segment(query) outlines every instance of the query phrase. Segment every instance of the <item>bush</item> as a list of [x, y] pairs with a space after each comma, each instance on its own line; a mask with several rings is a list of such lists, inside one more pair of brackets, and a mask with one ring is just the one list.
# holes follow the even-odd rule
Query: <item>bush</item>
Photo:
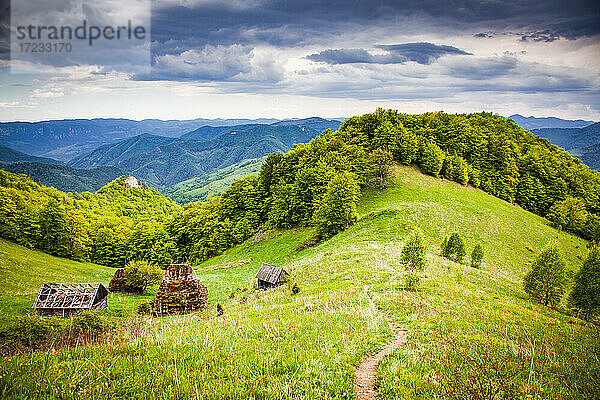
[[417, 274], [410, 271], [404, 275], [405, 284], [405, 288], [408, 290], [417, 290], [420, 285], [421, 279], [421, 277]]
[[86, 335], [93, 334], [99, 334], [107, 332], [113, 329], [114, 325], [106, 319], [102, 317], [95, 311], [82, 311], [80, 315], [73, 317], [71, 324], [71, 329], [73, 333]]
[[144, 261], [131, 261], [124, 269], [124, 275], [126, 280], [126, 284], [133, 290], [142, 293], [144, 292], [149, 284], [155, 284], [160, 282], [165, 272], [157, 266]]
[[145, 300], [137, 304], [136, 309], [136, 313], [140, 315], [149, 315], [152, 313], [153, 309], [153, 302], [150, 300]]
[[534, 300], [546, 306], [554, 306], [559, 303], [564, 293], [566, 284], [566, 277], [565, 273], [566, 267], [566, 263], [564, 255], [561, 249], [556, 245], [551, 245], [541, 252], [536, 258], [531, 269], [524, 278], [523, 284], [525, 292]]
[[415, 230], [408, 239], [401, 251], [401, 262], [407, 271], [415, 272], [416, 271], [422, 271], [426, 268], [427, 260], [426, 256], [427, 250], [422, 234], [417, 230]]
[[295, 281], [291, 289], [291, 294], [294, 295], [298, 294], [300, 291], [300, 289], [297, 283]]
[[458, 233], [452, 233], [449, 238], [445, 238], [442, 244], [442, 256], [460, 263], [463, 259], [466, 253], [466, 248], [464, 240]]
[[59, 320], [53, 317], [40, 317], [36, 315], [34, 316], [24, 316], [9, 324], [0, 328], [0, 345], [5, 346], [24, 346], [32, 348], [39, 348], [49, 343], [55, 335], [61, 332], [62, 328]]
[[484, 255], [484, 251], [483, 247], [479, 244], [478, 244], [474, 246], [474, 247], [471, 254], [471, 267], [476, 268], [480, 268]]
[[586, 316], [597, 313], [600, 309], [600, 246], [592, 248], [581, 269], [577, 275], [575, 280], [575, 284], [569, 296], [569, 306], [582, 310]]

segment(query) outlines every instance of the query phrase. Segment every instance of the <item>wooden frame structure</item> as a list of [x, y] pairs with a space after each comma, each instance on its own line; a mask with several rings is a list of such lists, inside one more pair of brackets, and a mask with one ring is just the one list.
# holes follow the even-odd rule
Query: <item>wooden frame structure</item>
[[79, 313], [83, 310], [100, 310], [108, 307], [107, 300], [107, 296], [109, 292], [101, 283], [43, 283], [37, 297], [32, 306], [40, 315], [52, 315], [64, 317]]

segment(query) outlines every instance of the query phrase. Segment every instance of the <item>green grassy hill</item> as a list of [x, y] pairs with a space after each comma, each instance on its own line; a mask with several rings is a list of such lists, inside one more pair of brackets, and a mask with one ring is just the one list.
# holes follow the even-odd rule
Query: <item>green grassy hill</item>
[[[24, 356], [0, 357], [0, 390], [6, 398], [20, 397], [103, 398], [111, 397], [160, 398], [235, 398], [352, 399], [354, 370], [362, 357], [384, 346], [392, 338], [384, 314], [409, 335], [406, 344], [382, 360], [377, 380], [380, 397], [390, 399], [474, 398], [472, 394], [487, 391], [489, 398], [533, 399], [592, 398], [600, 387], [600, 368], [594, 355], [600, 350], [597, 329], [565, 314], [529, 302], [520, 282], [536, 252], [551, 242], [557, 242], [567, 254], [570, 269], [577, 272], [587, 252], [585, 241], [567, 233], [556, 231], [542, 218], [471, 187], [423, 175], [413, 168], [398, 166], [393, 184], [383, 192], [366, 191], [359, 205], [360, 220], [353, 227], [312, 248], [297, 250], [315, 231], [299, 229], [266, 233], [197, 266], [198, 276], [208, 285], [210, 296], [209, 310], [201, 314], [148, 320], [140, 336], [110, 346], [88, 347]], [[398, 258], [405, 239], [415, 227], [421, 229], [427, 241], [429, 262], [419, 291], [405, 290]], [[456, 231], [466, 238], [468, 253], [477, 242], [485, 246], [485, 256], [481, 270], [439, 257], [442, 237]], [[296, 296], [290, 293], [291, 283], [270, 291], [253, 291], [253, 277], [261, 261], [283, 266], [302, 290]], [[250, 258], [254, 261], [239, 268], [218, 268], [226, 263]], [[364, 287], [379, 307], [376, 312], [370, 309]], [[218, 317], [214, 309], [217, 302], [224, 304], [225, 314]], [[12, 255], [18, 249], [10, 247], [7, 253]]]

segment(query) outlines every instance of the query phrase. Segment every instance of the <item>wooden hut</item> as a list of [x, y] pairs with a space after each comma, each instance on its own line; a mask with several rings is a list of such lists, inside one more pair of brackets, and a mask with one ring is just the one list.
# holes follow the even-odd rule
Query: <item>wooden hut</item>
[[100, 310], [108, 307], [107, 300], [107, 296], [109, 292], [101, 283], [43, 283], [37, 297], [32, 306], [39, 315], [51, 315], [65, 317], [77, 314], [84, 310]]
[[171, 264], [166, 271], [158, 290], [154, 303], [154, 313], [158, 315], [175, 315], [204, 310], [207, 306], [208, 302], [208, 289], [197, 277], [196, 273], [190, 265], [186, 264]]
[[283, 268], [271, 265], [263, 262], [260, 268], [255, 277], [258, 279], [258, 285], [259, 289], [267, 289], [279, 286], [285, 282], [288, 274]]

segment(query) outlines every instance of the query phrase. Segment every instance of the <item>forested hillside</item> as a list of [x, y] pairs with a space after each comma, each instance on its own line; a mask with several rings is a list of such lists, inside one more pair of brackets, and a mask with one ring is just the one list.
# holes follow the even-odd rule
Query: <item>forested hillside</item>
[[[316, 226], [319, 238], [325, 239], [350, 226], [356, 219], [356, 205], [362, 188], [368, 185], [385, 186], [385, 177], [380, 173], [392, 160], [402, 164], [417, 164], [425, 174], [471, 185], [547, 218], [559, 227], [593, 240], [600, 240], [600, 174], [588, 168], [561, 149], [517, 126], [514, 122], [489, 113], [462, 115], [439, 113], [408, 115], [389, 110], [378, 110], [374, 113], [347, 119], [336, 133], [328, 130], [309, 143], [296, 145], [290, 152], [270, 154], [258, 174], [238, 179], [221, 196], [180, 208], [154, 191], [124, 188], [122, 178], [100, 190], [98, 194], [66, 195], [36, 185], [24, 178], [3, 173], [2, 220], [0, 224], [2, 235], [27, 245], [37, 245], [52, 253], [109, 265], [119, 265], [131, 252], [139, 251], [139, 257], [146, 259], [186, 257], [192, 261], [204, 260], [244, 241], [261, 230], [297, 226]], [[38, 242], [39, 226], [56, 214], [70, 223], [71, 232], [82, 229], [87, 235], [71, 235], [71, 251], [52, 249], [52, 243]], [[152, 204], [146, 211], [142, 205], [144, 196]], [[198, 142], [199, 149], [209, 150], [205, 142]], [[290, 136], [294, 142], [298, 130], [291, 130]], [[227, 138], [222, 136], [217, 139], [225, 145]], [[130, 231], [134, 233], [132, 241], [126, 239]], [[114, 198], [114, 203], [106, 201], [108, 195]], [[88, 238], [81, 245], [78, 237]]]
[[171, 243], [161, 223], [179, 208], [176, 203], [142, 183], [140, 188], [130, 187], [122, 176], [94, 193], [66, 193], [37, 184], [24, 175], [16, 175], [0, 169], [0, 236], [31, 248], [35, 247], [50, 254], [81, 261], [92, 261], [100, 264], [118, 267], [130, 259], [144, 259], [163, 264], [169, 261], [172, 251], [170, 247]]
[[29, 162], [35, 162], [51, 164], [60, 164], [60, 162], [56, 160], [50, 158], [38, 157], [29, 155], [22, 152], [17, 151], [5, 146], [0, 145], [0, 163]]
[[69, 167], [65, 165], [48, 164], [39, 162], [13, 162], [15, 163], [0, 164], [0, 169], [17, 174], [25, 174], [32, 178], [35, 182], [57, 189], [64, 192], [94, 192], [125, 173], [116, 167], [102, 166], [90, 169], [78, 169]]
[[396, 161], [403, 164], [418, 164], [424, 173], [472, 185], [504, 200], [515, 203], [532, 212], [546, 217], [562, 228], [595, 240], [600, 240], [600, 174], [590, 170], [563, 150], [519, 127], [513, 122], [489, 113], [462, 115], [435, 113], [416, 115], [401, 114], [395, 111], [378, 110], [374, 113], [347, 119], [337, 132], [326, 131], [308, 144], [295, 146], [289, 153], [270, 155], [257, 176], [250, 176], [237, 181], [218, 199], [187, 205], [168, 228], [180, 255], [199, 260], [212, 256], [231, 246], [242, 242], [260, 229], [266, 227], [288, 227], [296, 225], [315, 225], [320, 236], [326, 238], [345, 228], [355, 220], [354, 208], [359, 194], [358, 187], [367, 185], [387, 152]]

